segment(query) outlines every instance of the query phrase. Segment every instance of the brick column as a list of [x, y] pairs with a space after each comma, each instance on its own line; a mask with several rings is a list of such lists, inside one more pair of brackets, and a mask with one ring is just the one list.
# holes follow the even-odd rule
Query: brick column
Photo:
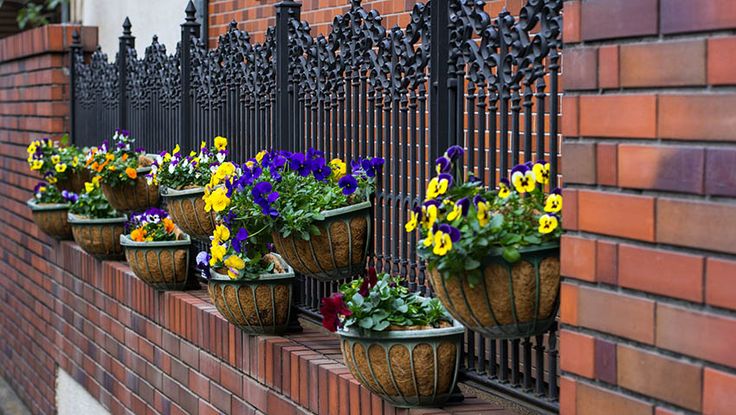
[[568, 230], [562, 241], [563, 283], [561, 313], [561, 414], [667, 414], [687, 411], [720, 414], [733, 413], [736, 403], [736, 199], [736, 48], [736, 3], [732, 0], [574, 0], [565, 2], [564, 40], [563, 157], [563, 173], [566, 184], [565, 223]]

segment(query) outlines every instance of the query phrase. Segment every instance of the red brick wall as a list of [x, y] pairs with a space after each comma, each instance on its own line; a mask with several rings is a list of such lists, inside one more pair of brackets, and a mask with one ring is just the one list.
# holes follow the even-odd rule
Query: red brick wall
[[[219, 35], [227, 31], [228, 24], [234, 20], [239, 23], [239, 27], [249, 32], [252, 36], [251, 42], [261, 41], [267, 28], [275, 24], [275, 1], [255, 0], [209, 0], [209, 29], [210, 47], [215, 47]], [[350, 10], [350, 0], [302, 0], [301, 18], [310, 24], [313, 36], [320, 34], [328, 36], [333, 18]], [[366, 10], [376, 9], [383, 18], [383, 25], [387, 29], [397, 25], [403, 28], [409, 23], [410, 12], [417, 0], [363, 0], [361, 3]], [[504, 6], [513, 13], [518, 12], [523, 4], [523, 0], [487, 0], [485, 10], [492, 16], [496, 16]]]
[[576, 0], [565, 2], [565, 96], [563, 100], [563, 174], [567, 184], [562, 259], [563, 283], [561, 317], [564, 328], [561, 334], [561, 405], [563, 414], [667, 414], [688, 411], [716, 414], [733, 413], [736, 402], [736, 187], [736, 59], [736, 4], [731, 0]]

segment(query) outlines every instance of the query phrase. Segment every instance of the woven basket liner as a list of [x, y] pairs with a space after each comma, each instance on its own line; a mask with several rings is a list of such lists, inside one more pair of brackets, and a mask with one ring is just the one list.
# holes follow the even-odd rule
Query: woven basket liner
[[182, 190], [181, 191], [168, 188], [161, 188], [161, 195], [166, 203], [167, 209], [172, 219], [182, 230], [193, 238], [201, 240], [209, 240], [216, 226], [216, 214], [214, 211], [206, 212], [204, 208], [205, 203], [202, 199], [204, 192], [204, 188], [197, 188]]
[[[455, 386], [460, 362], [461, 345], [464, 329], [458, 324], [449, 328], [402, 331], [400, 337], [376, 338], [369, 332], [362, 335], [346, 336], [343, 331], [337, 332], [342, 335], [341, 346], [345, 363], [355, 378], [370, 390], [397, 407], [439, 406], [449, 398]], [[394, 333], [380, 333], [390, 336]]]
[[77, 217], [70, 213], [69, 217], [75, 242], [86, 252], [101, 260], [124, 259], [124, 253], [119, 240], [124, 231], [125, 217], [114, 219], [86, 219]]
[[58, 240], [71, 240], [73, 237], [71, 226], [67, 219], [69, 204], [38, 204], [32, 199], [27, 202], [32, 211], [32, 218], [41, 231]]
[[528, 337], [544, 333], [555, 319], [559, 303], [558, 298], [560, 281], [559, 248], [557, 244], [523, 249], [521, 259], [513, 265], [507, 262], [499, 255], [490, 255], [484, 263], [483, 277], [479, 285], [471, 287], [464, 276], [453, 276], [444, 279], [436, 269], [430, 269], [429, 278], [437, 296], [452, 316], [468, 328], [490, 337], [503, 339]]
[[181, 239], [175, 241], [143, 242], [132, 241], [127, 235], [121, 235], [120, 240], [125, 252], [126, 259], [135, 275], [140, 279], [157, 290], [182, 290], [187, 287], [189, 271], [189, 248], [191, 244], [189, 238], [183, 235]]
[[148, 185], [144, 176], [144, 174], [150, 171], [150, 167], [137, 169], [138, 175], [133, 183], [127, 183], [116, 186], [112, 186], [102, 183], [102, 189], [103, 193], [110, 204], [115, 210], [123, 212], [138, 211], [142, 211], [150, 207], [158, 206], [159, 200], [159, 192], [158, 185]]
[[355, 205], [324, 212], [325, 220], [317, 224], [321, 235], [313, 235], [306, 241], [294, 234], [284, 239], [277, 231], [272, 234], [275, 249], [297, 272], [324, 281], [333, 281], [352, 277], [364, 270], [371, 237], [371, 205], [369, 201]]

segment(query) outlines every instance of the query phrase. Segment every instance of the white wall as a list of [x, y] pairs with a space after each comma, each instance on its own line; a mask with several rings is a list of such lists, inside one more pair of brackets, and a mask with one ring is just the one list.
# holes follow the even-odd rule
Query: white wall
[[99, 28], [99, 43], [109, 60], [113, 60], [119, 44], [118, 38], [122, 33], [122, 25], [126, 16], [130, 18], [138, 56], [142, 57], [146, 46], [150, 45], [153, 35], [158, 35], [159, 42], [165, 45], [167, 52], [173, 53], [175, 47], [180, 38], [180, 24], [184, 22], [185, 10], [188, 0], [71, 0], [71, 20]]
[[56, 394], [56, 399], [58, 415], [109, 415], [109, 413], [102, 405], [68, 374], [59, 367], [57, 371]]

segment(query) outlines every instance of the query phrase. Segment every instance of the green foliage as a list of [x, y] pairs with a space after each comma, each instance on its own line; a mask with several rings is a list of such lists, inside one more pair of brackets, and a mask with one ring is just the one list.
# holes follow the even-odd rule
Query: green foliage
[[190, 186], [204, 187], [209, 184], [213, 173], [226, 158], [227, 152], [223, 146], [219, 149], [214, 146], [208, 148], [203, 140], [198, 153], [193, 151], [187, 156], [183, 155], [178, 144], [170, 153], [165, 153], [161, 156], [157, 156], [152, 167], [152, 172], [146, 176], [151, 181], [172, 189], [180, 190]]
[[366, 330], [382, 331], [391, 326], [427, 326], [438, 327], [441, 322], [451, 322], [452, 320], [438, 299], [424, 297], [416, 292], [412, 293], [402, 285], [402, 277], [393, 277], [388, 274], [381, 274], [374, 285], [366, 292], [363, 279], [357, 279], [344, 285], [340, 288], [351, 314], [343, 319], [343, 328], [359, 327]]
[[92, 185], [91, 189], [88, 185], [87, 192], [80, 194], [78, 200], [71, 206], [70, 211], [71, 213], [88, 218], [97, 219], [113, 218], [120, 217], [120, 214], [111, 207], [108, 202], [99, 186]]
[[117, 130], [114, 135], [111, 144], [106, 140], [98, 147], [92, 148], [87, 154], [85, 163], [94, 175], [99, 175], [104, 183], [113, 186], [117, 186], [125, 184], [132, 185], [137, 177], [137, 170], [140, 166], [141, 157], [145, 151], [142, 148], [132, 149], [135, 139], [131, 138], [125, 130]]
[[[46, 0], [46, 3], [39, 3], [32, 1], [28, 2], [25, 6], [18, 11], [17, 19], [18, 26], [21, 30], [26, 28], [27, 26], [36, 27], [49, 24], [49, 16], [60, 6], [68, 3], [70, 0]], [[0, 1], [0, 6], [3, 4]]]
[[28, 157], [27, 161], [31, 170], [39, 172], [48, 181], [53, 184], [60, 180], [64, 180], [71, 174], [83, 169], [83, 151], [75, 146], [69, 144], [68, 136], [64, 135], [59, 141], [46, 138], [32, 141], [27, 148]]

